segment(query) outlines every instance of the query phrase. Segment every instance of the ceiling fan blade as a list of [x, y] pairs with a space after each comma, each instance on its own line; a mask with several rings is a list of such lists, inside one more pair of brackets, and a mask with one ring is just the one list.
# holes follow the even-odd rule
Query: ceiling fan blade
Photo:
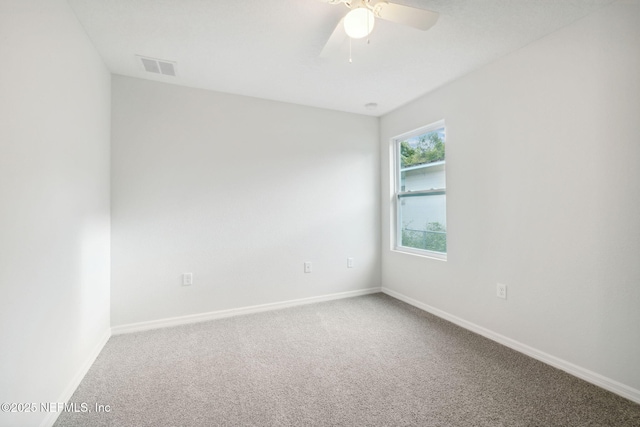
[[343, 17], [339, 22], [332, 33], [320, 54], [320, 58], [325, 58], [331, 56], [332, 52], [337, 51], [342, 43], [343, 43], [347, 36], [344, 30]]
[[430, 11], [383, 1], [374, 5], [374, 12], [376, 16], [382, 19], [416, 28], [424, 31], [429, 29], [438, 21], [439, 13]]

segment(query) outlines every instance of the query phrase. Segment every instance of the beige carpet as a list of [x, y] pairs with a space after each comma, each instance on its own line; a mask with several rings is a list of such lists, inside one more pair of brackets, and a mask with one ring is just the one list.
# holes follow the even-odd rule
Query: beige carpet
[[134, 334], [112, 337], [70, 401], [94, 409], [96, 403], [110, 406], [110, 413], [62, 413], [55, 426], [525, 426], [640, 426], [640, 406], [383, 294], [365, 296]]

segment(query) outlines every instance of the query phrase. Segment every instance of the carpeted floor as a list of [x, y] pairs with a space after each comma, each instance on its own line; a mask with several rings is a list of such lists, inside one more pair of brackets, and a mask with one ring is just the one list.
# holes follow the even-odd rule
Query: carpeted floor
[[113, 337], [109, 341], [70, 401], [79, 404], [86, 403], [93, 411], [96, 403], [110, 406], [110, 413], [62, 412], [55, 426], [444, 426], [640, 426], [640, 406], [597, 387], [385, 295], [375, 294], [365, 296], [207, 322]]

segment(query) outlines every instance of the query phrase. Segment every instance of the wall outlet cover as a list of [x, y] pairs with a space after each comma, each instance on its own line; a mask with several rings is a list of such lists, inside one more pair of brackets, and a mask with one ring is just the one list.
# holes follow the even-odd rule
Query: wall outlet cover
[[508, 298], [507, 297], [507, 287], [505, 284], [497, 283], [497, 297], [504, 299]]
[[184, 273], [182, 276], [182, 285], [185, 286], [189, 286], [193, 284], [193, 273]]

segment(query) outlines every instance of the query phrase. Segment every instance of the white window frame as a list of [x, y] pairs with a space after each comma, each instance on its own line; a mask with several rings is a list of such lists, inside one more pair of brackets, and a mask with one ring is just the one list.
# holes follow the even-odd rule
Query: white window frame
[[[406, 195], [410, 193], [414, 195], [423, 194], [446, 194], [446, 187], [441, 189], [406, 192], [401, 191], [400, 145], [402, 141], [443, 128], [445, 128], [445, 135], [446, 131], [445, 120], [443, 119], [438, 121], [392, 138], [391, 142], [393, 154], [391, 157], [392, 162], [391, 169], [393, 176], [393, 194], [394, 214], [391, 215], [392, 221], [391, 227], [392, 233], [391, 239], [393, 251], [445, 261], [447, 260], [447, 253], [443, 253], [429, 250], [413, 248], [400, 245], [400, 239], [402, 235], [400, 219], [400, 202], [402, 195]], [[445, 182], [446, 182], [446, 151], [447, 141], [445, 136]], [[445, 214], [448, 218], [448, 205], [445, 201]], [[447, 252], [449, 248], [447, 243]]]

